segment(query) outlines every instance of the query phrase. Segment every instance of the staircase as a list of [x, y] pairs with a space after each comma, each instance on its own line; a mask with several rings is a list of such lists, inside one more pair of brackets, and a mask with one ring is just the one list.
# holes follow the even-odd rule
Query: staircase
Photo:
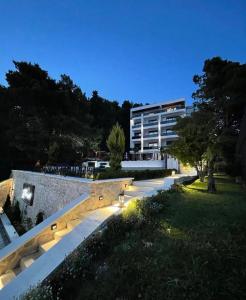
[[127, 188], [124, 193], [125, 197], [125, 201], [127, 202], [131, 200], [138, 199], [142, 199], [142, 198], [151, 196], [156, 194], [158, 190], [159, 190], [163, 189], [164, 183], [164, 179], [149, 179], [151, 180], [134, 181], [132, 185], [127, 187]]
[[49, 241], [43, 244], [39, 245], [38, 249], [35, 248], [30, 251], [27, 255], [21, 258], [18, 265], [13, 269], [7, 271], [3, 274], [0, 277], [0, 289], [1, 289], [12, 280], [20, 273], [32, 265], [32, 263], [44, 253], [46, 252], [55, 245], [66, 235], [73, 230], [76, 226], [80, 224], [84, 218], [84, 214], [81, 214], [79, 219], [72, 220], [68, 222], [66, 228], [55, 232], [52, 240]]
[[[81, 213], [77, 219], [71, 220], [67, 223], [66, 228], [55, 232], [52, 240], [39, 245], [38, 248], [34, 248], [21, 258], [18, 264], [14, 269], [10, 269], [0, 276], [0, 290], [5, 286], [16, 277], [16, 276], [29, 267], [43, 254], [45, 253], [54, 246], [65, 236], [69, 233], [77, 226], [83, 222], [83, 220], [92, 220], [96, 222], [99, 226], [109, 217], [114, 213], [113, 211], [109, 212], [107, 208], [97, 209], [93, 211], [89, 211], [85, 213]], [[145, 197], [151, 196], [157, 193], [157, 191], [163, 189], [164, 183], [164, 179], [154, 179], [152, 180], [135, 181], [131, 186], [128, 186], [124, 193], [126, 202], [135, 199], [141, 199]]]

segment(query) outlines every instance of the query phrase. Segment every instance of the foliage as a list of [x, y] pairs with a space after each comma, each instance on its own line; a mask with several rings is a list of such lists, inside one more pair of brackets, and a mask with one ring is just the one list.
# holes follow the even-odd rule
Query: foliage
[[16, 222], [21, 223], [21, 213], [19, 205], [19, 201], [16, 201], [13, 208], [13, 217]]
[[[199, 110], [209, 113], [214, 124], [210, 129], [210, 159], [209, 164], [210, 173], [213, 174], [214, 163], [218, 157], [222, 157], [232, 169], [238, 168], [238, 173], [240, 169], [238, 165], [245, 165], [243, 154], [245, 150], [245, 143], [241, 137], [239, 140], [239, 136], [245, 136], [246, 127], [244, 126], [242, 121], [246, 116], [246, 64], [224, 60], [218, 57], [213, 58], [205, 61], [203, 69], [203, 74], [199, 76], [195, 75], [193, 79], [194, 83], [198, 86], [197, 92], [193, 93], [193, 97], [196, 101], [195, 104]], [[237, 154], [236, 156], [236, 145], [238, 145]]]
[[12, 225], [14, 226], [19, 235], [21, 235], [25, 233], [26, 231], [22, 223], [21, 211], [20, 210], [19, 203], [17, 200], [14, 205], [12, 205], [10, 199], [9, 195], [8, 195], [5, 203], [3, 208], [4, 210], [4, 211], [10, 220]]
[[11, 209], [11, 202], [9, 194], [8, 194], [6, 198], [6, 200], [3, 206], [3, 210], [5, 214], [6, 213], [8, 215]]
[[113, 170], [117, 170], [121, 169], [121, 162], [123, 158], [123, 155], [125, 151], [125, 139], [124, 132], [120, 125], [117, 122], [113, 127], [111, 131], [107, 140], [107, 145], [110, 152], [110, 166]]
[[[101, 232], [97, 232], [89, 239], [75, 250], [50, 277], [43, 285], [39, 285], [35, 288], [29, 291], [20, 299], [27, 300], [31, 299], [35, 295], [39, 300], [42, 293], [42, 289], [49, 299], [68, 299], [69, 296], [73, 300], [74, 285], [80, 285], [81, 281], [92, 280], [104, 273], [107, 269], [106, 264], [100, 265], [94, 268], [94, 263], [100, 263], [101, 259], [105, 259], [105, 255], [112, 253], [117, 245], [123, 239], [135, 228], [139, 228], [139, 224], [143, 225], [145, 221], [155, 216], [166, 207], [166, 202], [169, 196], [167, 192], [161, 192], [156, 196], [154, 196], [143, 201], [135, 201], [131, 203], [130, 208], [123, 212], [123, 214], [112, 217], [108, 222], [106, 228]], [[68, 290], [72, 289], [70, 296], [69, 295]]]
[[166, 150], [166, 152], [176, 157], [185, 164], [189, 164], [194, 167], [195, 167], [199, 175], [200, 180], [203, 181], [205, 174], [205, 166], [206, 162], [204, 158], [206, 152], [208, 147], [209, 139], [210, 132], [209, 127], [211, 127], [211, 120], [210, 115], [206, 112], [201, 111], [197, 111], [192, 113], [192, 115], [187, 117], [178, 119], [177, 123], [174, 127], [174, 129], [177, 133], [179, 135], [179, 139], [173, 142]]
[[73, 164], [80, 163], [84, 157], [96, 157], [100, 151], [107, 149], [106, 140], [111, 128], [118, 120], [122, 127], [126, 136], [126, 141], [129, 142], [129, 122], [130, 108], [135, 105], [127, 100], [120, 106], [118, 102], [106, 100], [99, 96], [95, 90], [89, 99], [72, 80], [69, 76], [63, 74], [58, 81], [51, 78], [48, 73], [37, 64], [13, 61], [15, 69], [6, 73], [7, 86], [0, 86], [0, 141], [2, 146], [0, 150], [1, 159], [0, 166], [0, 178], [8, 178], [11, 169], [17, 169], [21, 168], [32, 170], [37, 162], [40, 162], [41, 167], [48, 162], [54, 164]]
[[172, 169], [154, 170], [119, 170], [115, 171], [110, 168], [109, 168], [104, 171], [99, 172], [95, 175], [95, 179], [106, 179], [119, 178], [123, 178], [128, 177], [133, 178], [136, 180], [141, 180], [159, 178], [161, 178], [172, 175]]
[[42, 221], [43, 223], [44, 217], [44, 213], [43, 212], [39, 212], [36, 217], [36, 221], [35, 225], [37, 225], [41, 223]]

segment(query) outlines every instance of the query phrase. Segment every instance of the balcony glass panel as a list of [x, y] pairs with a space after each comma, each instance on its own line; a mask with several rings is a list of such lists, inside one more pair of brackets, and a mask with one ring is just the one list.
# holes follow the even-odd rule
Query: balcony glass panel
[[158, 134], [146, 134], [145, 133], [144, 138], [153, 137], [158, 137]]
[[144, 151], [145, 150], [158, 149], [158, 146], [146, 146], [148, 147], [143, 147]]
[[132, 128], [137, 128], [141, 126], [141, 123], [140, 123], [133, 125]]
[[165, 120], [161, 121], [161, 124], [167, 124], [176, 122], [176, 121], [175, 117], [174, 119]]
[[151, 122], [149, 123], [145, 123], [144, 122], [143, 127], [152, 126], [158, 125], [158, 122]]
[[164, 132], [163, 131], [162, 136], [164, 136], [177, 135], [177, 133], [173, 131], [169, 131], [168, 132]]

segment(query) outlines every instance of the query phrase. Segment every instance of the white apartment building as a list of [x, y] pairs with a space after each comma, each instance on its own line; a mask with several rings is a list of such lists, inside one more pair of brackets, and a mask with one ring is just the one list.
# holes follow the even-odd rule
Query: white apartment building
[[163, 157], [160, 151], [162, 147], [167, 147], [179, 137], [173, 129], [173, 127], [176, 123], [177, 117], [183, 117], [190, 114], [192, 110], [192, 107], [186, 107], [184, 98], [175, 100], [162, 102], [154, 104], [141, 106], [131, 109], [130, 130], [130, 146], [131, 150], [130, 153], [133, 160], [167, 160], [167, 157]]

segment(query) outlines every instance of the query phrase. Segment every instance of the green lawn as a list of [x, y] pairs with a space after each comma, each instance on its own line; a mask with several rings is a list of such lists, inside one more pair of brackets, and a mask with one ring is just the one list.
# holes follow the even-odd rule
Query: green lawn
[[[197, 181], [184, 188], [184, 193], [173, 192], [165, 192], [153, 198], [149, 205], [138, 210], [132, 204], [120, 222], [116, 222], [105, 231], [105, 235], [90, 243], [85, 255], [83, 251], [76, 254], [73, 263], [79, 270], [76, 276], [66, 275], [60, 270], [51, 281], [52, 286], [63, 286], [63, 291], [59, 294], [61, 299], [108, 299], [116, 299], [120, 300], [133, 299], [169, 299], [176, 300], [180, 299], [219, 300], [246, 299], [246, 192], [238, 185], [234, 184], [232, 179], [224, 176], [217, 176], [218, 193], [209, 195], [206, 191], [206, 184]], [[161, 203], [161, 210], [157, 207]]]
[[246, 299], [246, 194], [239, 185], [234, 184], [228, 177], [218, 176], [217, 181], [218, 194], [206, 194], [206, 185], [197, 181], [191, 185], [186, 187], [183, 194], [171, 194], [167, 209], [158, 215], [159, 221], [131, 231], [113, 250], [104, 260], [105, 266], [93, 279], [85, 281], [79, 290], [75, 299], [200, 299]]

